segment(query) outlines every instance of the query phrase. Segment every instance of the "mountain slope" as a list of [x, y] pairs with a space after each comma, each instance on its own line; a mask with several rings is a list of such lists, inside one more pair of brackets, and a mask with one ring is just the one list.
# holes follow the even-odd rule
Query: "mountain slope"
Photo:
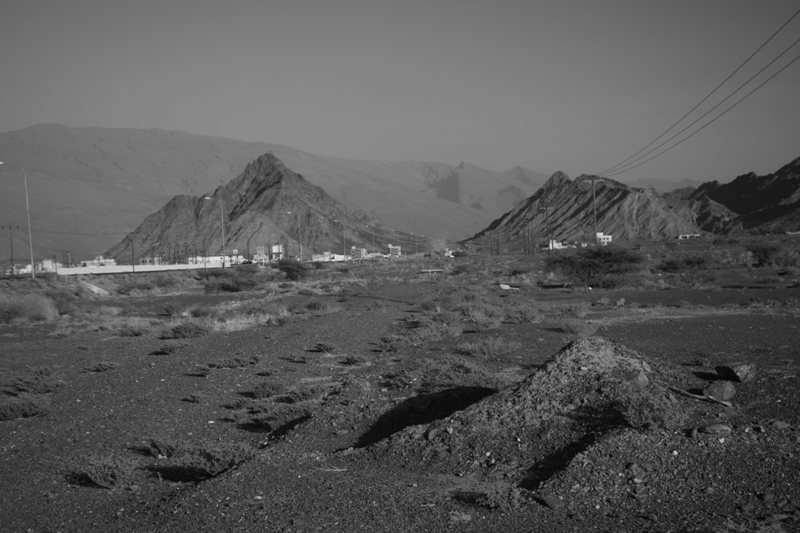
[[592, 199], [591, 176], [582, 175], [573, 181], [563, 172], [556, 172], [536, 193], [496, 220], [485, 230], [475, 235], [472, 239], [491, 238], [507, 242], [522, 238], [529, 229], [536, 240], [547, 240], [548, 228], [555, 240], [580, 240], [588, 242], [593, 241], [594, 217], [594, 204], [597, 212], [597, 230], [612, 235], [615, 240], [627, 240], [637, 238], [673, 238], [683, 233], [693, 233], [698, 231], [689, 213], [677, 212], [670, 208], [661, 196], [653, 190], [632, 188], [610, 179], [595, 182], [595, 205]]
[[[207, 193], [241, 173], [249, 162], [265, 152], [272, 152], [289, 168], [300, 174], [352, 210], [361, 210], [396, 230], [455, 240], [481, 229], [503, 212], [501, 208], [515, 198], [535, 189], [536, 173], [522, 169], [499, 174], [472, 167], [466, 170], [442, 163], [357, 161], [317, 155], [280, 145], [247, 142], [154, 129], [148, 130], [93, 128], [72, 128], [56, 125], [40, 125], [0, 135], [0, 160], [18, 163], [27, 170], [35, 255], [54, 255], [70, 248], [76, 257], [102, 252], [177, 194], [197, 195]], [[23, 223], [25, 218], [23, 183], [15, 167], [0, 167], [0, 224]], [[459, 173], [459, 200], [439, 196], [436, 184], [453, 170]], [[28, 249], [22, 231], [15, 233], [15, 249], [21, 257]], [[469, 206], [480, 199], [481, 209]]]
[[[325, 251], [340, 252], [353, 246], [372, 248], [372, 241], [378, 249], [385, 249], [387, 243], [396, 241], [397, 235], [365, 214], [350, 211], [320, 188], [284, 166], [273, 154], [264, 154], [249, 164], [241, 174], [229, 183], [218, 188], [211, 197], [180, 195], [173, 198], [160, 210], [147, 217], [137, 229], [105, 253], [125, 263], [133, 257], [168, 255], [172, 246], [219, 255], [222, 245], [222, 220], [225, 225], [225, 250], [229, 255], [233, 249], [255, 253], [256, 247], [282, 243], [289, 254], [296, 255], [302, 250], [305, 256]], [[401, 244], [408, 244], [410, 236], [402, 234]]]

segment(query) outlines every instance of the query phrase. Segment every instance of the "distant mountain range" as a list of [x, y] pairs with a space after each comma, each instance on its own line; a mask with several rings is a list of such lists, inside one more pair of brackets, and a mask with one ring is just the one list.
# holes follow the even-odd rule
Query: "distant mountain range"
[[[475, 232], [537, 190], [547, 176], [518, 167], [506, 172], [492, 172], [465, 163], [455, 166], [442, 163], [357, 161], [317, 155], [280, 145], [248, 142], [159, 130], [76, 128], [54, 125], [40, 125], [0, 135], [0, 160], [18, 163], [27, 170], [35, 255], [40, 256], [60, 255], [63, 250], [71, 250], [76, 258], [99, 254], [116, 243], [175, 196], [207, 194], [240, 174], [248, 163], [270, 151], [289, 168], [321, 188], [350, 211], [362, 213], [398, 231], [437, 238], [461, 239]], [[5, 166], [0, 168], [0, 225], [20, 224], [21, 230], [13, 233], [16, 254], [21, 258], [28, 252], [25, 234], [25, 207], [22, 181], [12, 174], [18, 170]], [[0, 257], [8, 257], [7, 247], [1, 247]]]
[[[467, 240], [473, 241], [490, 240], [521, 244], [525, 240], [546, 241], [549, 234], [556, 240], [592, 241], [595, 208], [597, 215], [597, 230], [618, 240], [674, 238], [681, 234], [705, 232], [724, 234], [746, 231], [753, 233], [800, 231], [800, 157], [770, 175], [760, 176], [750, 173], [738, 177], [729, 183], [708, 182], [696, 187], [686, 187], [660, 194], [654, 189], [634, 187], [610, 179], [593, 176], [581, 176], [574, 180], [558, 171], [534, 194], [494, 221], [485, 229]], [[595, 199], [591, 196], [594, 179]]]
[[[278, 236], [286, 242], [337, 249], [344, 243], [369, 243], [374, 234], [378, 241], [401, 240], [406, 246], [433, 238], [452, 240], [489, 237], [507, 241], [534, 235], [544, 240], [548, 226], [557, 240], [584, 238], [594, 228], [590, 175], [571, 180], [560, 171], [549, 177], [518, 167], [505, 172], [492, 172], [463, 162], [455, 166], [443, 163], [356, 161], [312, 154], [284, 146], [246, 142], [160, 130], [85, 128], [42, 125], [0, 135], [0, 160], [21, 164], [27, 171], [35, 254], [39, 257], [57, 255], [70, 249], [76, 259], [105, 252], [126, 254], [119, 247], [126, 240], [142, 251], [156, 247], [156, 242], [194, 242], [213, 251], [216, 221], [205, 216], [213, 202], [201, 199], [208, 194], [222, 203], [231, 244], [243, 250], [255, 239], [268, 240]], [[666, 182], [648, 180], [642, 188], [607, 179], [595, 183], [598, 230], [613, 235], [616, 240], [639, 238], [672, 238], [681, 233], [800, 230], [800, 157], [767, 177], [747, 173], [724, 185], [714, 181], [661, 194]], [[27, 255], [24, 191], [18, 169], [6, 164], [0, 168], [0, 226], [21, 226], [10, 232], [18, 259]], [[294, 200], [272, 190], [273, 185], [286, 189], [286, 179], [320, 189], [296, 188]], [[254, 180], [251, 165], [258, 161], [263, 174], [285, 176], [280, 180]], [[307, 206], [318, 203], [330, 211], [312, 213]], [[4, 246], [0, 257], [9, 257]], [[260, 202], [273, 197], [268, 206]]]

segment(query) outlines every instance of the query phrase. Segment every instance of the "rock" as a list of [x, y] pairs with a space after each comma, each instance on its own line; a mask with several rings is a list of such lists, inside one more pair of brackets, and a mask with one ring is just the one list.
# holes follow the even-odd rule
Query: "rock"
[[439, 430], [435, 428], [430, 430], [429, 430], [427, 434], [427, 439], [430, 441], [434, 440], [439, 431]]
[[715, 381], [703, 389], [703, 394], [720, 401], [729, 401], [736, 393], [735, 387], [731, 381], [719, 380], [720, 381]]
[[79, 283], [80, 287], [100, 296], [108, 296], [110, 292], [90, 283], [86, 281], [82, 280]]
[[757, 372], [757, 366], [753, 363], [737, 362], [719, 366], [715, 369], [720, 377], [725, 380], [746, 383], [755, 379]]
[[540, 499], [542, 503], [551, 509], [558, 509], [563, 505], [563, 501], [559, 498], [554, 496], [548, 495], [540, 495], [539, 499]]
[[649, 383], [649, 381], [644, 371], [642, 370], [637, 370], [630, 373], [627, 377], [627, 382], [631, 384], [640, 389], [646, 388]]
[[706, 426], [700, 428], [700, 431], [707, 434], [719, 435], [722, 434], [728, 434], [732, 431], [731, 427], [723, 424], [714, 424]]
[[781, 430], [789, 428], [790, 426], [791, 425], [786, 422], [778, 420], [776, 420], [771, 423], [772, 427], [778, 430]]

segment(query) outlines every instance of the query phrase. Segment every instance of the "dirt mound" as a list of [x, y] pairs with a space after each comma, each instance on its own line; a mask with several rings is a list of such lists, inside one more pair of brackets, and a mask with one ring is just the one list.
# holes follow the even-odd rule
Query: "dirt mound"
[[521, 382], [440, 420], [408, 428], [368, 448], [375, 459], [422, 464], [427, 468], [457, 475], [480, 475], [485, 478], [506, 480], [524, 488], [535, 490], [569, 465], [573, 459], [607, 436], [632, 430], [651, 431], [675, 428], [686, 420], [690, 406], [685, 402], [681, 403], [656, 381], [666, 378], [670, 371], [631, 349], [599, 337], [579, 339], [566, 346], [549, 362]]

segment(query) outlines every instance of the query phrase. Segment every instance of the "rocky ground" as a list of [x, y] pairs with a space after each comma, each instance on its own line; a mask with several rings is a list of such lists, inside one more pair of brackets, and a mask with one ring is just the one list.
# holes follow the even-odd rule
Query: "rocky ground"
[[[503, 291], [495, 285], [462, 288], [435, 277], [412, 281], [349, 285], [332, 294], [237, 294], [238, 305], [267, 299], [299, 311], [283, 320], [245, 330], [165, 340], [162, 327], [139, 336], [121, 336], [115, 331], [60, 331], [52, 324], [16, 324], [0, 327], [0, 378], [10, 399], [33, 398], [42, 409], [40, 415], [0, 422], [0, 530], [13, 532], [154, 531], [766, 531], [800, 530], [800, 404], [798, 362], [800, 314], [797, 289], [766, 290], [565, 292], [527, 288]], [[121, 307], [123, 314], [167, 321], [164, 311], [211, 297], [197, 295], [121, 298], [86, 304]], [[470, 291], [506, 311], [502, 323], [480, 327], [475, 316], [456, 328], [440, 310]], [[724, 374], [724, 366], [739, 360], [754, 365], [742, 382]], [[418, 333], [440, 317], [450, 334], [427, 338]], [[709, 386], [726, 382], [734, 396], [701, 399]], [[473, 354], [464, 345], [499, 340], [507, 347]], [[532, 302], [538, 311], [521, 318], [514, 313]]]

